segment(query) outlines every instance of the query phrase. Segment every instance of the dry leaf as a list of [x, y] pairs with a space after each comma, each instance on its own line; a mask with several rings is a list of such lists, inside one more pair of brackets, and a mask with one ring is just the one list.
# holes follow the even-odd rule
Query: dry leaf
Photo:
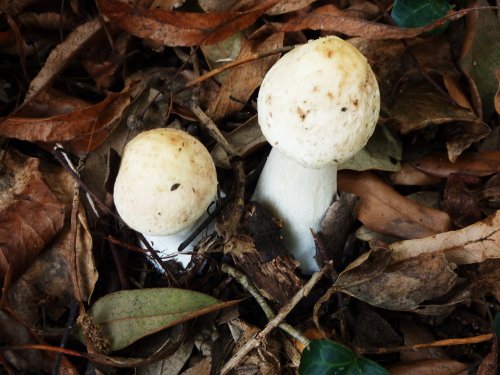
[[24, 104], [28, 103], [46, 87], [50, 85], [52, 82], [65, 68], [102, 30], [101, 20], [97, 18], [79, 26], [67, 36], [64, 41], [51, 51], [43, 67], [32, 81], [24, 101]]
[[497, 91], [495, 95], [494, 101], [495, 109], [498, 115], [499, 113], [500, 115], [500, 69], [497, 69], [496, 71], [496, 75], [498, 83], [498, 87]]
[[[500, 61], [500, 23], [498, 17], [497, 10], [491, 9], [484, 9], [484, 10], [472, 13], [467, 16], [466, 23], [466, 34], [463, 44], [459, 64], [469, 81], [469, 85], [472, 92], [477, 89], [482, 106], [475, 108], [481, 117], [484, 113], [484, 119], [488, 119], [494, 112], [494, 99], [495, 93], [498, 88], [494, 78], [496, 69], [498, 69]], [[485, 6], [489, 5], [487, 0], [472, 1], [474, 6]]]
[[[257, 148], [266, 144], [267, 140], [263, 135], [257, 120], [257, 116], [254, 116], [230, 133], [224, 136], [234, 151], [243, 158], [244, 158]], [[221, 146], [218, 144], [212, 149], [211, 154], [215, 164], [218, 167], [227, 169], [231, 169], [231, 165], [227, 154]]]
[[[239, 66], [231, 70], [221, 87], [216, 100], [212, 102], [207, 111], [207, 115], [216, 122], [227, 116], [231, 116], [237, 112], [243, 107], [257, 87], [259, 87], [266, 73], [278, 59], [279, 55], [274, 55]], [[243, 44], [238, 59], [244, 59], [257, 53], [273, 50], [283, 46], [284, 33], [275, 33], [262, 42], [250, 41], [246, 39], [242, 40]]]
[[466, 109], [452, 105], [444, 98], [428, 83], [423, 82], [408, 82], [400, 87], [397, 94], [392, 101], [388, 101], [383, 107], [389, 117], [395, 120], [399, 131], [404, 135], [434, 125], [450, 125], [445, 129], [447, 142], [448, 154], [451, 161], [455, 161], [458, 156], [473, 143], [487, 136], [489, 132], [489, 127], [473, 113]]
[[[399, 172], [394, 172], [389, 174], [388, 176], [393, 185], [398, 185], [418, 186], [421, 185], [432, 185], [440, 182], [441, 178], [429, 175], [417, 169], [407, 162], [401, 163], [401, 168]], [[449, 161], [445, 154], [446, 161], [450, 162]]]
[[369, 172], [358, 173], [345, 171], [340, 171], [338, 175], [338, 186], [340, 190], [354, 193], [360, 197], [358, 218], [365, 226], [374, 231], [403, 238], [420, 238], [450, 230], [450, 219], [448, 215], [441, 211], [425, 207], [401, 195], [375, 175]]
[[426, 359], [408, 363], [403, 363], [388, 367], [389, 368], [391, 375], [429, 375], [433, 374], [446, 375], [465, 375], [469, 374], [469, 366], [463, 363], [449, 359]]
[[484, 220], [459, 230], [442, 233], [429, 237], [392, 243], [389, 247], [392, 250], [394, 261], [400, 261], [414, 257], [426, 253], [443, 253], [450, 263], [461, 264], [480, 263], [487, 259], [500, 258], [500, 210]]
[[126, 3], [112, 0], [98, 0], [99, 6], [101, 11], [109, 20], [113, 24], [138, 37], [160, 43], [169, 46], [190, 46], [204, 44], [212, 44], [225, 39], [236, 32], [253, 24], [258, 17], [275, 4], [278, 0], [265, 0], [259, 6], [244, 12], [235, 12], [199, 13], [168, 11], [157, 9], [152, 10], [131, 6]]
[[7, 118], [0, 123], [0, 136], [36, 142], [73, 142], [64, 144], [69, 150], [79, 155], [83, 155], [97, 147], [113, 130], [123, 115], [123, 110], [129, 105], [131, 87], [128, 86], [118, 93], [109, 93], [103, 101], [83, 108], [76, 106], [74, 111], [43, 118], [13, 117]]
[[[398, 327], [404, 338], [404, 344], [407, 346], [418, 344], [427, 343], [435, 341], [435, 337], [434, 336], [425, 325], [411, 318], [402, 317], [399, 322]], [[425, 348], [409, 351], [405, 351], [401, 353], [401, 361], [405, 363], [412, 362], [419, 360], [436, 359], [446, 359], [447, 357], [443, 348], [436, 347], [438, 348]]]
[[343, 292], [372, 305], [388, 309], [418, 312], [419, 304], [425, 301], [434, 299], [444, 295], [454, 286], [457, 276], [451, 268], [445, 257], [441, 253], [423, 254], [414, 258], [397, 262], [393, 261], [390, 250], [379, 248], [362, 255], [352, 263], [341, 273], [333, 286], [335, 290]]
[[276, 15], [288, 13], [299, 10], [315, 2], [317, 0], [288, 0], [286, 1], [281, 1], [279, 2], [266, 12], [266, 14], [271, 15]]
[[45, 182], [39, 169], [39, 159], [31, 158], [24, 159], [7, 153], [3, 156], [0, 181], [0, 280], [4, 277], [9, 267], [12, 269], [14, 277], [20, 276], [16, 273], [30, 264], [37, 255], [55, 236], [62, 228], [65, 215], [63, 205], [49, 188]]
[[500, 151], [486, 151], [482, 152], [468, 152], [463, 154], [454, 162], [450, 161], [445, 153], [439, 152], [433, 152], [426, 155], [409, 164], [423, 173], [433, 176], [446, 178], [453, 174], [458, 174], [482, 177], [494, 174], [500, 171]]
[[472, 224], [483, 218], [482, 211], [478, 204], [482, 194], [481, 189], [481, 179], [475, 176], [459, 175], [451, 175], [447, 180], [441, 203], [442, 210], [448, 213], [452, 219], [454, 226], [461, 228]]
[[430, 24], [423, 27], [413, 28], [400, 28], [358, 18], [351, 17], [348, 12], [341, 11], [336, 7], [332, 5], [325, 5], [304, 14], [299, 14], [282, 25], [280, 31], [287, 32], [307, 29], [339, 32], [351, 36], [361, 36], [370, 39], [399, 39], [412, 38], [441, 26], [449, 20], [455, 20], [464, 16], [472, 10], [470, 8], [455, 12], [451, 12], [445, 17]]

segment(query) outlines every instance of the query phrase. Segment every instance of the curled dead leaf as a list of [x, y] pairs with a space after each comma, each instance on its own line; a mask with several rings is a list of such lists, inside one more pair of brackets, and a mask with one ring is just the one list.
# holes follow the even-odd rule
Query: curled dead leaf
[[[78, 155], [82, 155], [96, 148], [113, 130], [123, 115], [123, 110], [130, 104], [131, 87], [127, 86], [121, 92], [108, 94], [105, 99], [96, 104], [90, 104], [84, 108], [81, 104], [76, 105], [74, 110], [70, 112], [42, 117], [10, 117], [0, 122], [0, 136], [19, 139], [34, 142], [47, 142], [52, 143], [61, 142], [71, 151]], [[24, 112], [28, 112], [29, 106], [24, 108]]]
[[381, 233], [395, 236], [401, 238], [421, 238], [434, 234], [448, 231], [451, 224], [449, 216], [441, 211], [425, 207], [401, 195], [375, 175], [369, 172], [358, 173], [345, 171], [340, 171], [338, 175], [338, 184], [339, 190], [350, 192], [360, 196], [358, 207], [358, 219], [368, 228]]

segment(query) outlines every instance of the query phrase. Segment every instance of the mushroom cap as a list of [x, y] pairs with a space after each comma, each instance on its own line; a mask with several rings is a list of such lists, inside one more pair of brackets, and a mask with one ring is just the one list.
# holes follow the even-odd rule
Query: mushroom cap
[[270, 144], [288, 157], [309, 168], [317, 168], [340, 163], [348, 159], [364, 147], [373, 132], [378, 119], [380, 107], [380, 95], [376, 78], [365, 57], [353, 46], [340, 38], [329, 36], [318, 39], [297, 47], [282, 57], [267, 73], [261, 86], [258, 97], [258, 120], [263, 133]]
[[161, 128], [143, 132], [131, 140], [125, 148], [114, 188], [114, 202], [119, 215], [132, 228], [147, 235], [169, 235], [190, 227], [204, 212], [216, 195], [217, 181], [215, 166], [210, 154], [201, 142], [185, 132], [177, 129]]

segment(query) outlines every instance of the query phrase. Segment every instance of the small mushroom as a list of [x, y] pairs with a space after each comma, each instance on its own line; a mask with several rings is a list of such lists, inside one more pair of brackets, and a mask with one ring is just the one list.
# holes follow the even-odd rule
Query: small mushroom
[[[144, 235], [155, 249], [159, 250], [163, 257], [176, 253], [179, 245], [196, 226], [215, 197], [217, 186], [216, 169], [210, 154], [201, 142], [184, 131], [167, 128], [161, 128], [142, 132], [129, 142], [125, 148], [114, 188], [114, 203], [119, 214], [126, 224]], [[178, 259], [185, 267], [190, 260], [190, 256], [182, 254]]]
[[265, 76], [258, 95], [258, 120], [264, 136], [273, 147], [257, 184], [253, 199], [265, 205], [283, 221], [283, 236], [288, 249], [299, 262], [303, 272], [311, 273], [319, 269], [314, 257], [316, 253], [311, 229], [318, 231], [325, 212], [337, 196], [337, 164], [347, 160], [364, 147], [373, 132], [379, 116], [380, 96], [376, 78], [365, 57], [355, 47], [339, 38], [330, 36], [315, 40], [295, 48], [280, 59]]

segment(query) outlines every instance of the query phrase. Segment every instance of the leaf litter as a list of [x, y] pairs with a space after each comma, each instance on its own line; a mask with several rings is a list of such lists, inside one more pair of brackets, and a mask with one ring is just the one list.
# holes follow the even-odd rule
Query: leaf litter
[[[393, 373], [448, 373], [467, 370], [494, 374], [498, 347], [488, 342], [492, 328], [488, 319], [500, 310], [499, 239], [499, 103], [498, 10], [485, 1], [473, 1], [467, 9], [457, 5], [436, 21], [427, 19], [428, 24], [395, 26], [387, 17], [392, 9], [377, 1], [194, 1], [136, 1], [98, 0], [94, 5], [73, 1], [41, 6], [37, 0], [0, 5], [7, 15], [0, 37], [1, 68], [10, 70], [0, 80], [0, 274], [3, 285], [0, 315], [1, 348], [0, 363], [7, 371], [83, 373], [83, 357], [97, 365], [140, 368], [139, 373], [159, 373], [167, 367], [175, 374], [227, 373], [229, 367], [250, 373], [298, 373], [301, 353], [309, 339], [329, 339], [353, 347], [358, 354], [369, 353]], [[264, 75], [287, 48], [330, 33], [339, 35], [360, 49], [375, 70], [381, 91], [382, 109], [376, 132], [364, 149], [338, 168], [339, 199], [331, 206], [318, 233], [313, 233], [317, 248], [317, 262], [326, 266], [323, 278], [300, 274], [297, 262], [288, 255], [280, 233], [283, 223], [251, 200], [255, 182], [269, 149], [257, 122], [256, 96]], [[124, 146], [137, 132], [158, 127], [172, 127], [189, 132], [208, 147], [218, 168], [220, 207], [210, 207], [211, 221], [217, 221], [219, 237], [209, 224], [200, 228], [202, 236], [187, 270], [170, 260], [160, 274], [135, 232], [122, 224], [112, 204], [113, 183]], [[419, 344], [429, 345], [447, 339], [437, 357], [431, 349], [422, 352], [417, 361], [403, 353]], [[226, 263], [241, 270], [246, 279], [222, 272]], [[200, 125], [200, 110], [211, 120]], [[53, 351], [63, 354], [59, 362]]]

